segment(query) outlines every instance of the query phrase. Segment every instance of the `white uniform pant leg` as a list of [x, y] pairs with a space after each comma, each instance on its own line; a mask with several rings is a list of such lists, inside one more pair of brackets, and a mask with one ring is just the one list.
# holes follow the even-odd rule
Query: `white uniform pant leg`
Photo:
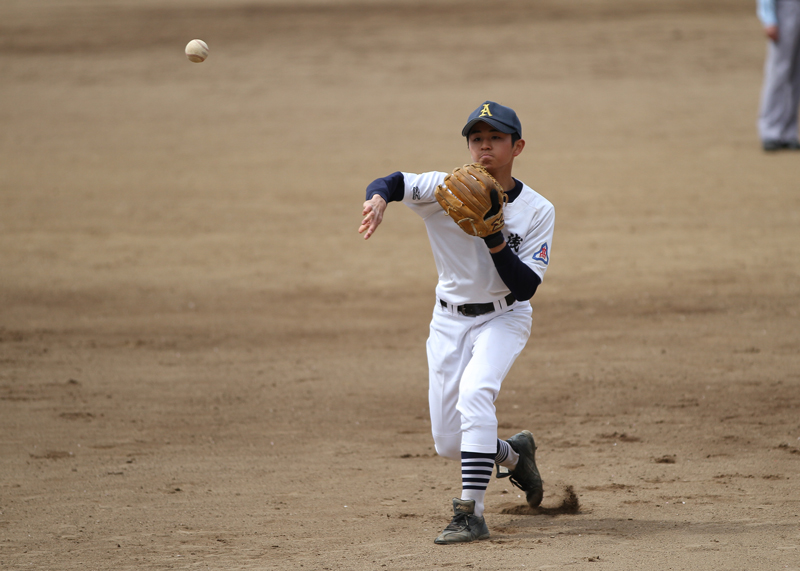
[[432, 434], [437, 454], [447, 458], [460, 460], [461, 438], [461, 418], [457, 408], [460, 378], [471, 357], [471, 350], [467, 347], [469, 330], [462, 316], [449, 314], [437, 304], [434, 310], [426, 347], [429, 372], [429, 404]]
[[769, 41], [764, 68], [764, 81], [762, 90], [758, 124], [761, 141], [792, 141], [798, 139], [798, 107], [800, 100], [800, 0], [779, 0], [776, 5], [779, 27], [779, 39], [777, 43]]
[[452, 315], [438, 308], [434, 310], [430, 336], [427, 343], [429, 370], [429, 401], [433, 436], [437, 453], [448, 458], [459, 459], [461, 451], [492, 453], [496, 452], [497, 422], [494, 404], [505, 376], [524, 347], [530, 334], [531, 322], [531, 307], [529, 303], [517, 303], [514, 309], [475, 318]]
[[495, 453], [497, 449], [497, 422], [495, 403], [503, 381], [527, 342], [531, 328], [531, 305], [526, 303], [513, 310], [503, 312], [475, 329], [473, 344], [473, 355], [461, 378], [458, 408], [462, 418], [462, 428], [461, 450], [473, 452]]

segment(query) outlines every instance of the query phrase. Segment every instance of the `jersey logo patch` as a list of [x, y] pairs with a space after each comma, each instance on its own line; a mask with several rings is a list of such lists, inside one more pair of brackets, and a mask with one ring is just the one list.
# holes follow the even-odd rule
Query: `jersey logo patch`
[[544, 243], [537, 252], [533, 255], [533, 259], [542, 262], [546, 265], [550, 264], [549, 263], [549, 252], [547, 243]]
[[508, 246], [518, 253], [520, 247], [522, 243], [522, 238], [518, 235], [513, 233], [508, 235], [507, 242]]
[[419, 187], [415, 186], [412, 189], [412, 200], [418, 201], [421, 198], [420, 193]]

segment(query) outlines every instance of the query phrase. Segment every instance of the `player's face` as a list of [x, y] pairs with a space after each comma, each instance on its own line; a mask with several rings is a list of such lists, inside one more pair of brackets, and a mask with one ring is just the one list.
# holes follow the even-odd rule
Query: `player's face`
[[512, 135], [498, 131], [487, 123], [481, 122], [473, 127], [468, 137], [468, 146], [473, 162], [479, 163], [490, 171], [501, 170], [511, 165], [514, 159], [521, 151], [520, 139], [516, 144], [512, 144]]

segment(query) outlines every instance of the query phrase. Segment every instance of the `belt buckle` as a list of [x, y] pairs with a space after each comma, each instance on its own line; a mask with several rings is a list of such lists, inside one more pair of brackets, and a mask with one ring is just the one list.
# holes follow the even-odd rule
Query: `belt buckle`
[[463, 306], [459, 306], [458, 310], [462, 315], [470, 317], [477, 317], [491, 313], [495, 311], [495, 307], [493, 303], [481, 304], [477, 303], [475, 304], [464, 304]]
[[477, 312], [472, 311], [469, 304], [465, 304], [457, 307], [457, 312], [464, 316], [471, 317], [475, 317], [478, 315]]

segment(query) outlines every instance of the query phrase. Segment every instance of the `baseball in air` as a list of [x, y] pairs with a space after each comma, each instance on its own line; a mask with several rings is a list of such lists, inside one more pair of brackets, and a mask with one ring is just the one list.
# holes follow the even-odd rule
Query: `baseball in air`
[[208, 45], [204, 41], [197, 39], [192, 39], [187, 45], [185, 49], [185, 54], [190, 61], [194, 63], [201, 63], [208, 57], [209, 51]]

